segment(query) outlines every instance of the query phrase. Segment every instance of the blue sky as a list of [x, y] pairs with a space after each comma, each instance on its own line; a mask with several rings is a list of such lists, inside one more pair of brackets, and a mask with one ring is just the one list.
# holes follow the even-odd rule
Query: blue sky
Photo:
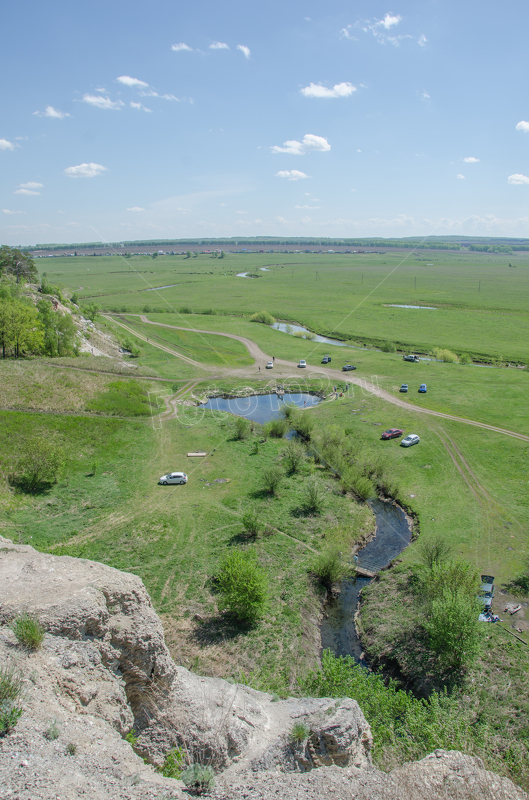
[[429, 1], [377, 3], [223, 0], [130, 2], [21, 2], [3, 10], [3, 93], [0, 123], [0, 242], [12, 245], [40, 243], [198, 236], [394, 236], [456, 234], [529, 236], [529, 121], [527, 25], [527, 3]]

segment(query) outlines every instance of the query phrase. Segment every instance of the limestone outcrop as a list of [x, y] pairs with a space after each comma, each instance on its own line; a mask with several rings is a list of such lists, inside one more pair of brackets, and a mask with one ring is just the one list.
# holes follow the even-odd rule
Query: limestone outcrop
[[[164, 642], [162, 627], [140, 578], [94, 562], [40, 553], [28, 546], [14, 544], [0, 537], [0, 665], [11, 664], [24, 675], [23, 714], [15, 728], [0, 740], [0, 797], [21, 800], [72, 800], [79, 797], [126, 800], [189, 796], [180, 782], [165, 778], [156, 770], [171, 747], [180, 746], [192, 760], [212, 764], [217, 772], [216, 798], [341, 798], [409, 800], [421, 797], [466, 800], [527, 800], [527, 796], [510, 782], [485, 771], [480, 761], [458, 753], [437, 754], [386, 775], [373, 768], [370, 756], [372, 733], [357, 703], [349, 699], [292, 698], [275, 702], [273, 696], [222, 680], [197, 676], [173, 662]], [[36, 613], [47, 631], [40, 650], [27, 653], [16, 640], [8, 624], [21, 611]], [[296, 744], [290, 739], [294, 723], [303, 723], [306, 735]], [[134, 749], [124, 737], [133, 730]]]

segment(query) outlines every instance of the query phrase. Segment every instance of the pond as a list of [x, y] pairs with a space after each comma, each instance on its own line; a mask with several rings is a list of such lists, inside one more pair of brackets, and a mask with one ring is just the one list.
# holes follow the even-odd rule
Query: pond
[[[361, 643], [356, 631], [354, 616], [357, 610], [362, 589], [371, 582], [372, 578], [356, 575], [342, 580], [340, 595], [327, 602], [324, 611], [325, 615], [321, 627], [321, 635], [322, 649], [331, 649], [336, 656], [351, 655], [357, 663], [363, 664]], [[374, 500], [369, 503], [375, 515], [376, 523], [376, 533], [374, 538], [358, 552], [358, 567], [370, 572], [377, 572], [389, 565], [411, 542], [411, 526], [403, 509], [392, 503], [379, 500]]]
[[238, 416], [242, 416], [261, 424], [280, 417], [282, 407], [286, 404], [294, 404], [301, 408], [313, 407], [322, 401], [320, 397], [307, 393], [287, 393], [280, 395], [272, 393], [235, 398], [224, 398], [220, 397], [210, 398], [207, 403], [201, 404], [199, 408], [206, 410], [227, 412]]
[[435, 307], [430, 307], [414, 305], [392, 304], [385, 304], [385, 307], [399, 308], [412, 309], [420, 309], [435, 310], [439, 310]]
[[[276, 322], [271, 327], [277, 330], [294, 335], [296, 332], [309, 333], [308, 329], [298, 325], [286, 323]], [[353, 347], [345, 342], [335, 339], [313, 334], [311, 334], [311, 341], [321, 342], [333, 345], [348, 347]]]

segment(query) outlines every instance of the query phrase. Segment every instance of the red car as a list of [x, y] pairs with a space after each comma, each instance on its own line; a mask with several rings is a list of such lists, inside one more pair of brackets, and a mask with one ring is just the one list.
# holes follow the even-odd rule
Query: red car
[[381, 438], [385, 440], [399, 437], [405, 432], [401, 429], [394, 428], [390, 429], [389, 429], [382, 433]]

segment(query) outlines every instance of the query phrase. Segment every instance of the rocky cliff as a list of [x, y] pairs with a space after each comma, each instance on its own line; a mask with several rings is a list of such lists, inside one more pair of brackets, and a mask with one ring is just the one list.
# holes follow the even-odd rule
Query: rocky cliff
[[[372, 733], [357, 703], [348, 699], [291, 699], [275, 702], [273, 696], [218, 679], [200, 677], [173, 663], [164, 642], [161, 625], [140, 578], [94, 562], [39, 553], [29, 546], [15, 545], [0, 537], [0, 665], [12, 664], [24, 675], [23, 714], [15, 728], [0, 740], [0, 797], [21, 800], [51, 800], [126, 798], [135, 799], [189, 796], [180, 782], [162, 777], [155, 769], [176, 744], [188, 753], [189, 759], [213, 765], [217, 773], [216, 798], [248, 798], [357, 798], [363, 800], [463, 799], [468, 800], [527, 800], [527, 795], [509, 781], [485, 771], [479, 760], [457, 753], [438, 753], [386, 775], [373, 768], [370, 756]], [[21, 610], [37, 614], [47, 632], [41, 649], [27, 653], [17, 642], [8, 624]], [[296, 722], [304, 722], [310, 735], [298, 745], [291, 744], [290, 734]], [[137, 738], [133, 749], [124, 738], [132, 729]]]

